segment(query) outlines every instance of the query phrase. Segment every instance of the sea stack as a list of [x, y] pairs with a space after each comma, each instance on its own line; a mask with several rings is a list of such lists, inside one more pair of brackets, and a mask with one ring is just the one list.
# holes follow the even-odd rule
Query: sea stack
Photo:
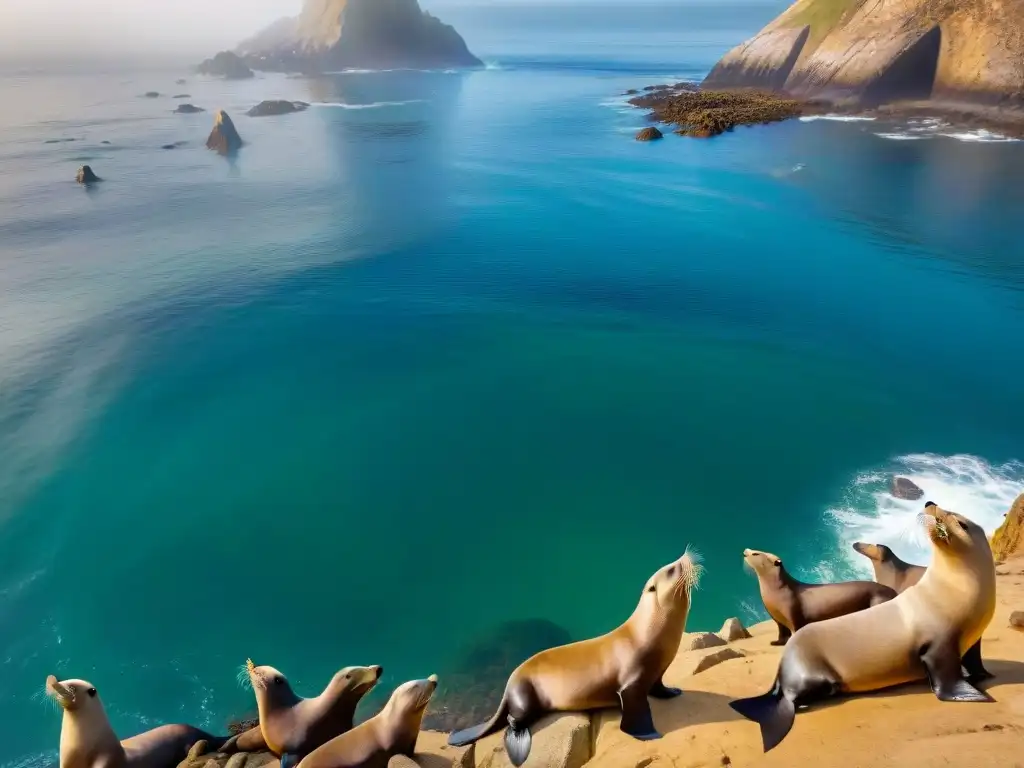
[[474, 67], [483, 64], [468, 49], [466, 43], [456, 30], [420, 8], [418, 0], [306, 0], [298, 18], [282, 19], [241, 44], [236, 51], [248, 66], [261, 70], [312, 73], [354, 68], [385, 69], [402, 68]]
[[200, 74], [234, 80], [254, 78], [254, 73], [238, 55], [229, 51], [222, 51], [210, 59], [205, 60], [196, 68]]
[[635, 138], [638, 141], [644, 142], [656, 140], [663, 138], [663, 134], [658, 128], [651, 126], [642, 129], [638, 132]]
[[243, 143], [231, 119], [224, 110], [219, 110], [216, 115], [213, 129], [207, 141], [206, 147], [223, 155], [228, 155], [237, 151]]
[[895, 102], [921, 102], [1024, 107], [1024, 0], [960, 0], [944, 3], [925, 0], [798, 0], [757, 35], [728, 52], [707, 76], [703, 86], [716, 89], [753, 87], [787, 92], [798, 97], [824, 100], [841, 105], [872, 107]]
[[101, 180], [93, 171], [89, 165], [83, 165], [78, 171], [76, 177], [76, 181], [81, 184], [88, 184], [101, 181]]

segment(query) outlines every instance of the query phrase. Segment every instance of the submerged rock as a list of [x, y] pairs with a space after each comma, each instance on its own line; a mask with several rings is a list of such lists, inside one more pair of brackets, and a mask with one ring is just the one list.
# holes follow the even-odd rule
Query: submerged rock
[[903, 477], [895, 476], [891, 479], [890, 486], [890, 494], [896, 498], [906, 500], [916, 500], [921, 499], [924, 495], [924, 491], [909, 479]]
[[88, 184], [101, 181], [101, 180], [93, 171], [89, 165], [83, 165], [78, 171], [76, 177], [76, 181], [81, 184]]
[[243, 142], [230, 118], [225, 111], [219, 110], [215, 117], [214, 126], [206, 144], [208, 148], [216, 151], [223, 155], [232, 154], [242, 147]]
[[655, 127], [651, 126], [639, 131], [635, 137], [637, 141], [650, 141], [663, 138], [663, 135], [661, 131]]
[[254, 73], [246, 63], [236, 53], [229, 51], [223, 51], [204, 61], [196, 69], [201, 74], [228, 79], [248, 79], [254, 77]]
[[205, 111], [203, 108], [200, 108], [189, 103], [178, 105], [178, 107], [173, 111], [178, 114], [190, 114], [201, 113]]
[[171, 98], [178, 99], [191, 98], [190, 94], [177, 94]]
[[155, 91], [145, 92], [144, 97], [147, 98], [154, 99], [160, 97], [160, 93]]
[[251, 117], [274, 116], [287, 114], [304, 111], [310, 104], [300, 101], [270, 100], [266, 100], [251, 108], [246, 114]]
[[187, 141], [178, 141], [173, 143], [162, 145], [161, 149], [167, 150], [171, 150], [176, 149], [187, 144]]

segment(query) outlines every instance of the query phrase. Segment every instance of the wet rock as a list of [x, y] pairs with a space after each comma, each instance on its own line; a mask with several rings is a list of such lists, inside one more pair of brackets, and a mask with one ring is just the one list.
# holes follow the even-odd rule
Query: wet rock
[[663, 136], [662, 132], [657, 127], [649, 126], [651, 127], [646, 127], [639, 131], [635, 137], [637, 141], [643, 141], [643, 142], [661, 139]]
[[623, 93], [625, 94], [623, 95], [635, 95], [639, 93], [640, 92], [636, 89], [629, 89]]
[[104, 145], [109, 145], [112, 143], [108, 140], [104, 140], [100, 142], [100, 143]]
[[749, 632], [739, 620], [740, 619], [734, 617], [726, 620], [718, 634], [727, 642], [731, 642], [752, 637]]
[[700, 659], [693, 669], [692, 674], [695, 675], [700, 673], [731, 659], [741, 658], [745, 655], [740, 651], [733, 648], [726, 647], [710, 653]]
[[160, 93], [155, 91], [145, 92], [144, 97], [147, 98], [154, 99], [160, 97]]
[[924, 495], [924, 491], [909, 479], [903, 477], [895, 476], [891, 479], [890, 486], [890, 494], [896, 498], [906, 500], [916, 500], [921, 499]]
[[177, 94], [172, 97], [172, 98], [176, 99], [180, 99], [191, 98], [190, 94], [184, 93], [182, 94]]
[[83, 165], [78, 171], [76, 177], [76, 181], [81, 184], [89, 184], [101, 181], [101, 180], [93, 171], [89, 165]]
[[216, 115], [213, 129], [207, 141], [206, 147], [223, 155], [232, 154], [242, 147], [243, 143], [231, 119], [224, 110], [219, 110]]
[[731, 130], [736, 126], [769, 123], [784, 120], [801, 115], [808, 109], [808, 104], [786, 97], [760, 91], [712, 91], [696, 89], [692, 84], [680, 83], [673, 86], [665, 86], [630, 99], [629, 103], [635, 106], [652, 110], [651, 118], [657, 122], [675, 124], [679, 134], [695, 137], [712, 137]]
[[173, 143], [162, 145], [161, 149], [167, 150], [171, 150], [176, 149], [187, 144], [187, 141], [178, 141]]
[[222, 51], [213, 57], [202, 62], [197, 69], [200, 74], [234, 80], [254, 78], [254, 74], [245, 61], [236, 54], [230, 51]]
[[179, 105], [174, 111], [177, 114], [195, 114], [204, 112], [205, 110], [189, 103]]
[[1009, 621], [1010, 626], [1019, 630], [1024, 631], [1024, 611], [1013, 611], [1010, 616]]
[[43, 142], [46, 144], [69, 143], [78, 140], [74, 138], [59, 138], [57, 139], [50, 139]]
[[693, 650], [697, 650], [727, 645], [727, 641], [715, 634], [707, 632], [701, 633], [685, 633], [682, 638], [680, 643], [679, 652], [683, 652]]
[[275, 116], [304, 111], [310, 104], [300, 101], [271, 100], [266, 100], [251, 108], [246, 114], [251, 117]]
[[568, 632], [558, 625], [544, 619], [529, 619], [502, 623], [482, 637], [460, 649], [451, 664], [439, 671], [441, 686], [434, 696], [423, 720], [423, 729], [448, 732], [487, 720], [499, 704], [509, 674], [521, 663], [539, 651], [572, 642]]

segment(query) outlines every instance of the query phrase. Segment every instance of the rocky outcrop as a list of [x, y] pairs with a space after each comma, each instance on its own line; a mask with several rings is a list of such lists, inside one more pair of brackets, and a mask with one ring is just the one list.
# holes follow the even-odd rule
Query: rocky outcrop
[[1024, 611], [1013, 611], [1010, 616], [1009, 621], [1010, 626], [1013, 628], [1024, 631]]
[[895, 476], [891, 479], [890, 486], [890, 494], [896, 498], [906, 500], [916, 500], [921, 499], [924, 495], [924, 491], [909, 479], [903, 477]]
[[229, 51], [222, 51], [213, 57], [202, 62], [196, 69], [200, 74], [234, 80], [254, 78], [254, 73], [246, 63], [236, 53]]
[[738, 640], [751, 638], [751, 634], [743, 625], [738, 618], [733, 617], [726, 620], [717, 634], [728, 642], [733, 642]]
[[206, 147], [223, 155], [232, 154], [242, 147], [243, 143], [230, 117], [221, 109], [216, 115], [213, 129], [207, 141]]
[[700, 89], [689, 83], [677, 83], [676, 85], [657, 88], [645, 88], [646, 93], [632, 98], [629, 103], [634, 106], [652, 109], [651, 119], [664, 123], [676, 124], [678, 134], [704, 138], [715, 136], [730, 130], [737, 126], [767, 123], [788, 119], [802, 114], [809, 109], [809, 105], [768, 92], [747, 89], [739, 90], [715, 91]]
[[663, 138], [663, 133], [655, 127], [651, 126], [641, 129], [636, 136], [636, 140], [645, 142], [648, 141], [657, 140]]
[[691, 674], [696, 675], [726, 661], [733, 659], [745, 657], [742, 652], [732, 648], [726, 647], [711, 652], [701, 658], [694, 667]]
[[1011, 507], [1000, 527], [994, 532], [991, 542], [993, 555], [998, 562], [1016, 555], [1024, 555], [1024, 494], [1022, 494]]
[[911, 101], [1024, 105], [1024, 0], [798, 0], [756, 36], [728, 52], [707, 76], [704, 85], [710, 88], [758, 87], [787, 92], [798, 97], [822, 98], [838, 104], [872, 107], [888, 103]]
[[161, 94], [155, 91], [149, 91], [144, 94], [144, 98], [154, 99], [159, 98]]
[[417, 0], [306, 0], [300, 15], [293, 19], [282, 19], [240, 45], [238, 49], [248, 65], [261, 70], [295, 72], [321, 72], [352, 68], [423, 68], [480, 66], [481, 62], [468, 49], [464, 40], [454, 28], [421, 9]]
[[288, 114], [303, 111], [308, 108], [309, 104], [304, 102], [298, 101], [268, 100], [260, 103], [249, 110], [246, 114], [251, 117], [272, 116]]
[[78, 171], [76, 175], [76, 181], [81, 184], [89, 184], [101, 181], [101, 180], [93, 171], [89, 165], [83, 165]]
[[685, 652], [693, 650], [699, 650], [727, 645], [727, 641], [713, 633], [707, 632], [700, 632], [698, 633], [684, 633], [679, 646], [680, 652]]
[[189, 103], [181, 104], [173, 111], [178, 114], [193, 114], [205, 112], [204, 108], [200, 108]]
[[[581, 768], [592, 757], [592, 730], [591, 715], [586, 713], [560, 713], [543, 717], [531, 727], [532, 742], [528, 763], [531, 768]], [[514, 768], [505, 751], [504, 740], [504, 728], [496, 733], [486, 737], [477, 742], [475, 750], [475, 768]]]

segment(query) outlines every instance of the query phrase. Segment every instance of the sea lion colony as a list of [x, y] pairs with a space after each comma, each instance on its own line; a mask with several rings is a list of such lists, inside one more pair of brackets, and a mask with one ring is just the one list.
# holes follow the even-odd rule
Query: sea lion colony
[[[771, 690], [760, 696], [732, 701], [731, 708], [760, 726], [765, 752], [775, 747], [790, 733], [798, 707], [832, 696], [877, 690], [916, 680], [927, 680], [939, 702], [984, 702], [992, 699], [975, 686], [990, 676], [982, 664], [980, 639], [995, 610], [995, 565], [985, 532], [969, 519], [927, 501], [920, 519], [934, 548], [929, 568], [904, 563], [883, 546], [856, 542], [854, 549], [872, 561], [877, 581], [816, 585], [798, 582], [785, 572], [780, 558], [767, 552], [744, 550], [744, 561], [756, 573], [765, 607], [780, 626], [779, 644], [786, 645]], [[352, 719], [358, 701], [378, 683], [383, 671], [379, 666], [343, 668], [319, 695], [308, 699], [296, 695], [282, 671], [247, 660], [241, 676], [252, 685], [259, 712], [259, 726], [230, 738], [212, 735], [186, 724], [165, 725], [121, 741], [111, 728], [96, 687], [86, 680], [46, 678], [46, 692], [63, 710], [60, 750], [60, 768], [173, 768], [185, 758], [208, 752], [239, 754], [268, 751], [280, 758], [281, 768], [383, 768], [394, 755], [412, 756], [424, 712], [437, 686], [437, 675], [401, 684], [380, 713], [355, 727]], [[673, 699], [683, 692], [666, 686], [661, 679], [678, 650], [702, 567], [698, 554], [688, 551], [653, 574], [642, 589], [635, 609], [625, 622], [606, 635], [541, 651], [521, 664], [510, 674], [499, 708], [487, 722], [450, 734], [449, 745], [466, 745], [503, 728], [505, 747], [512, 764], [522, 766], [530, 756], [532, 727], [545, 713], [615, 707], [621, 711], [620, 730], [640, 740], [659, 739], [647, 697]]]

